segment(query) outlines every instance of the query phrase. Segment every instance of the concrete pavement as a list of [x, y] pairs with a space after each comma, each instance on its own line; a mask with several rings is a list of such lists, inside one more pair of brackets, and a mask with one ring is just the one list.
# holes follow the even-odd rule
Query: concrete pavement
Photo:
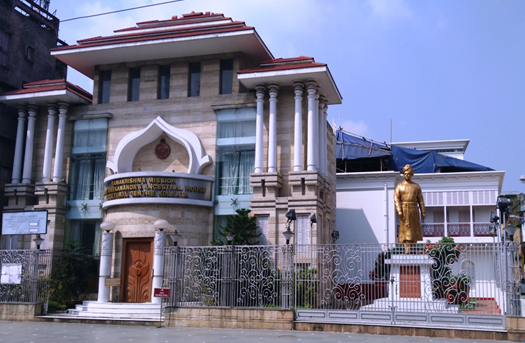
[[169, 343], [173, 342], [188, 343], [289, 343], [338, 343], [342, 342], [393, 343], [481, 343], [501, 342], [502, 341], [449, 339], [420, 337], [353, 334], [318, 332], [225, 329], [191, 328], [157, 328], [153, 326], [126, 326], [99, 324], [60, 323], [48, 322], [20, 322], [0, 321], [0, 343], [101, 343]]

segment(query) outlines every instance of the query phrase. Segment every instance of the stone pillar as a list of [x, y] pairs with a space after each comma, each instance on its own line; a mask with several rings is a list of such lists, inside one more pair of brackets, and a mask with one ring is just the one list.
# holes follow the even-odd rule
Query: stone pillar
[[12, 181], [13, 185], [21, 182], [22, 165], [23, 153], [23, 145], [25, 125], [26, 120], [27, 116], [27, 108], [23, 106], [18, 108], [18, 122], [16, 139], [15, 152], [13, 164]]
[[303, 83], [298, 82], [294, 83], [295, 101], [295, 107], [294, 130], [294, 171], [303, 171], [302, 138], [302, 97], [304, 85]]
[[269, 121], [269, 130], [268, 153], [268, 172], [277, 172], [277, 133], [276, 135], [277, 127], [276, 121], [277, 113], [277, 96], [279, 87], [276, 85], [269, 85], [270, 106]]
[[162, 284], [164, 272], [164, 254], [166, 243], [166, 233], [164, 230], [160, 231], [160, 230], [155, 232], [154, 245], [153, 270], [152, 292], [151, 297], [151, 303], [162, 303], [162, 298], [156, 298], [153, 293], [154, 289], [162, 287]]
[[264, 144], [263, 139], [263, 119], [264, 101], [264, 97], [265, 87], [261, 85], [256, 87], [257, 106], [256, 113], [256, 133], [255, 156], [255, 164], [254, 173], [263, 173], [263, 148]]
[[320, 169], [320, 148], [319, 121], [319, 87], [316, 87], [315, 99], [314, 110], [314, 122], [316, 127], [315, 127], [313, 131], [314, 135], [314, 148], [315, 154], [314, 156], [315, 160], [315, 164], [317, 167], [318, 172]]
[[98, 302], [109, 302], [110, 288], [105, 286], [105, 279], [110, 278], [111, 272], [111, 261], [113, 249], [113, 233], [109, 231], [104, 231], [102, 237], [101, 247], [100, 266], [99, 276], [98, 297]]
[[57, 108], [55, 104], [50, 103], [48, 106], [48, 119], [47, 126], [45, 147], [44, 158], [43, 170], [42, 175], [42, 183], [51, 182], [51, 167], [53, 147], [54, 134], [55, 118], [57, 112]]
[[328, 175], [328, 163], [327, 142], [328, 142], [327, 137], [327, 115], [328, 101], [324, 98], [324, 103], [323, 110], [320, 116], [321, 116], [322, 120], [321, 122], [322, 124], [322, 128], [321, 132], [322, 136], [322, 145], [321, 156], [323, 159], [323, 172], [325, 177], [329, 176]]
[[315, 113], [315, 97], [317, 84], [312, 81], [307, 82], [308, 102], [308, 123], [307, 134], [308, 134], [307, 141], [307, 171], [316, 171], [318, 167], [316, 163], [315, 156], [315, 126], [317, 125]]
[[28, 184], [31, 183], [33, 158], [34, 140], [35, 124], [38, 107], [31, 104], [28, 108], [28, 113], [29, 113], [27, 130], [26, 137], [26, 142], [24, 160], [23, 172], [22, 179], [22, 183]]
[[319, 151], [318, 155], [319, 159], [318, 163], [321, 174], [326, 178], [325, 167], [325, 158], [327, 153], [324, 139], [323, 134], [323, 127], [325, 127], [324, 107], [325, 105], [324, 101], [324, 97], [320, 96], [318, 103], [318, 130], [317, 130], [319, 138], [318, 139], [318, 151]]
[[63, 155], [64, 143], [66, 120], [67, 116], [68, 104], [61, 102], [59, 105], [59, 119], [57, 135], [57, 143], [55, 153], [55, 160], [53, 172], [53, 182], [61, 182], [63, 177], [62, 178], [63, 162]]

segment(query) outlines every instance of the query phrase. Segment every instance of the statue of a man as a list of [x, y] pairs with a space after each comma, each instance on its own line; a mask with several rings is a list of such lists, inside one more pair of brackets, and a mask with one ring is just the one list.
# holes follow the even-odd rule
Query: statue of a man
[[424, 202], [421, 189], [419, 185], [411, 181], [411, 179], [414, 174], [413, 168], [408, 164], [401, 170], [405, 180], [396, 186], [394, 194], [394, 200], [396, 211], [400, 219], [400, 224], [398, 236], [398, 241], [404, 243], [405, 247], [405, 253], [409, 255], [410, 249], [410, 244], [422, 240], [422, 233], [420, 217], [420, 212], [423, 219], [426, 217]]

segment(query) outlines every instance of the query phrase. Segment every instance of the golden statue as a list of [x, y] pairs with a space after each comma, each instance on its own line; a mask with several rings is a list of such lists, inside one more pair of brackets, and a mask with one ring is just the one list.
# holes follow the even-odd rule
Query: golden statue
[[423, 219], [426, 217], [424, 202], [421, 189], [419, 185], [411, 181], [414, 172], [411, 166], [408, 164], [401, 170], [405, 180], [396, 186], [394, 194], [394, 200], [396, 211], [400, 219], [400, 224], [398, 236], [398, 241], [404, 243], [405, 249], [405, 253], [409, 255], [410, 249], [410, 244], [422, 240], [422, 233], [420, 217], [420, 212]]

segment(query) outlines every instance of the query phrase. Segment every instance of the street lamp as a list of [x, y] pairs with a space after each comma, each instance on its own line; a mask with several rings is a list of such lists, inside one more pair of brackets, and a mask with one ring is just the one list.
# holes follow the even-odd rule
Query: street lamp
[[154, 227], [160, 231], [164, 231], [163, 230], [168, 228], [169, 224], [166, 220], [162, 219], [158, 219], [158, 220], [154, 222]]
[[33, 240], [35, 243], [37, 250], [40, 250], [40, 246], [44, 240], [45, 239], [41, 238], [40, 234], [37, 234], [35, 238]]
[[106, 233], [110, 233], [116, 226], [116, 224], [110, 221], [104, 221], [104, 222], [100, 224], [100, 229], [105, 231]]
[[294, 234], [291, 230], [290, 228], [291, 222], [296, 220], [296, 214], [294, 209], [290, 209], [286, 214], [287, 222], [286, 226], [287, 230], [283, 232], [284, 237], [285, 236], [287, 246], [289, 244], [290, 240], [293, 236]]
[[234, 237], [233, 233], [229, 232], [226, 237], [227, 241], [228, 241], [228, 245], [232, 245]]
[[178, 232], [179, 231], [175, 229], [175, 230], [170, 236], [173, 242], [173, 246], [178, 246], [178, 240], [183, 236]]

